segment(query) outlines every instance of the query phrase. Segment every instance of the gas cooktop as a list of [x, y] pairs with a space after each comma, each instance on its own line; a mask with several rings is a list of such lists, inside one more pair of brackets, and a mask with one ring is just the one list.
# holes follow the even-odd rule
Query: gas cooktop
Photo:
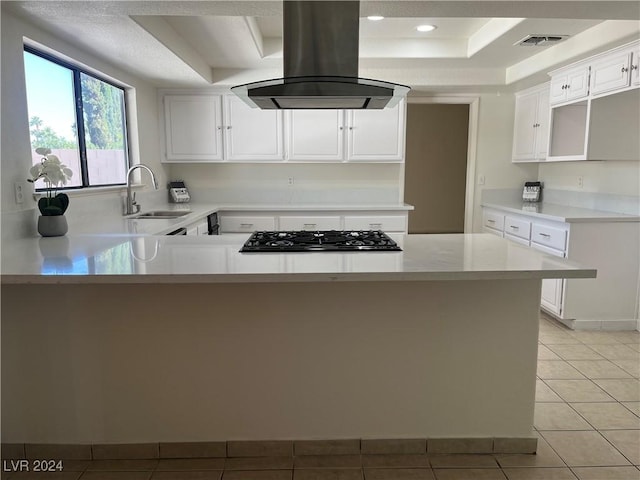
[[328, 230], [330, 231], [260, 231], [254, 232], [241, 249], [240, 252], [277, 252], [324, 251], [401, 251], [400, 247], [393, 240], [380, 230], [348, 231]]

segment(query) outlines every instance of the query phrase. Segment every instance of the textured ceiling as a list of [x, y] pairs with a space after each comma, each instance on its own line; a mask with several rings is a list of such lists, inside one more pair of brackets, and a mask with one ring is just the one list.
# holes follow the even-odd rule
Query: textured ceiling
[[[361, 15], [382, 14], [388, 18], [380, 22], [370, 22], [362, 17], [360, 29], [360, 69], [363, 76], [409, 84], [416, 88], [431, 89], [510, 87], [546, 78], [546, 72], [557, 66], [638, 37], [640, 30], [640, 1], [533, 1], [529, 0], [467, 1], [450, 0], [440, 1], [371, 1], [361, 0]], [[117, 66], [161, 86], [187, 86], [228, 85], [280, 76], [282, 71], [282, 3], [278, 1], [203, 1], [30, 1], [2, 2], [2, 8], [9, 8], [17, 14]], [[570, 35], [569, 39], [556, 45], [543, 48], [513, 46], [528, 34]], [[422, 23], [437, 25], [438, 29], [429, 33], [415, 32], [415, 26]]]

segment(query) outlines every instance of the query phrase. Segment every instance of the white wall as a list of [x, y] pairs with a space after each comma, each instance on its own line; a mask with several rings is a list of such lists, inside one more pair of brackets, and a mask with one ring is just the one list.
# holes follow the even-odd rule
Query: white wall
[[[35, 201], [28, 193], [23, 204], [16, 204], [14, 197], [14, 182], [22, 182], [27, 193], [32, 192], [32, 185], [26, 182], [31, 162], [31, 158], [23, 58], [23, 36], [38, 43], [59, 55], [127, 85], [127, 96], [129, 115], [128, 122], [132, 163], [142, 162], [149, 165], [158, 175], [161, 185], [166, 181], [164, 167], [160, 164], [156, 88], [148, 83], [97, 59], [93, 54], [82, 50], [47, 33], [5, 9], [3, 3], [1, 23], [2, 40], [1, 45], [1, 109], [2, 135], [0, 164], [2, 169], [1, 186], [1, 202], [3, 234], [13, 234], [18, 230], [27, 233], [32, 232], [36, 216]], [[108, 200], [110, 204], [117, 204], [114, 200], [121, 192], [112, 192], [99, 195], [81, 196], [71, 195], [71, 204], [67, 214], [71, 222], [74, 215], [82, 210], [82, 206], [88, 202], [100, 202]]]
[[[220, 203], [349, 203], [357, 204], [370, 203], [397, 204], [401, 199], [401, 187], [403, 183], [403, 166], [398, 164], [230, 164], [188, 165], [172, 164], [170, 168], [171, 178], [184, 180], [188, 187], [195, 191], [194, 201], [213, 201]], [[288, 184], [289, 178], [293, 178], [293, 185]]]
[[[474, 232], [481, 232], [481, 197], [483, 189], [506, 189], [521, 188], [525, 181], [535, 180], [538, 175], [538, 164], [515, 164], [511, 162], [515, 98], [513, 94], [484, 94], [480, 96], [475, 181], [476, 185], [474, 199]], [[482, 175], [486, 179], [483, 186], [478, 185], [478, 180]]]
[[[634, 196], [640, 196], [640, 162], [628, 161], [598, 161], [594, 162], [573, 162], [541, 164], [539, 171], [539, 179], [544, 182], [545, 188], [552, 189]], [[578, 176], [583, 176], [584, 184], [581, 189], [578, 185]]]

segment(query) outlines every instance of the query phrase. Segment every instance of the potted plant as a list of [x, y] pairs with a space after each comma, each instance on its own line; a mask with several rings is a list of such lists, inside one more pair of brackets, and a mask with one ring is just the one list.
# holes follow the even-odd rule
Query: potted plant
[[36, 148], [36, 153], [42, 155], [43, 157], [40, 163], [33, 166], [29, 172], [32, 177], [27, 180], [32, 183], [42, 178], [47, 186], [46, 191], [46, 196], [41, 197], [38, 201], [38, 207], [41, 214], [38, 219], [38, 231], [43, 237], [60, 236], [67, 234], [68, 226], [66, 218], [64, 214], [69, 205], [69, 197], [64, 193], [57, 193], [57, 188], [61, 185], [65, 185], [72, 176], [73, 172], [66, 165], [62, 164], [57, 156], [52, 154], [50, 148]]

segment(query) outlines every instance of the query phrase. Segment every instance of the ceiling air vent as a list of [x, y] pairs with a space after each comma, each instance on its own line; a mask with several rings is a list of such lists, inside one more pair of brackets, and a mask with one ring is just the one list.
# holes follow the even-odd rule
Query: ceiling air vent
[[538, 34], [534, 35], [529, 35], [520, 41], [515, 43], [514, 45], [525, 46], [548, 46], [559, 42], [564, 40], [570, 36], [566, 35], [541, 35]]

